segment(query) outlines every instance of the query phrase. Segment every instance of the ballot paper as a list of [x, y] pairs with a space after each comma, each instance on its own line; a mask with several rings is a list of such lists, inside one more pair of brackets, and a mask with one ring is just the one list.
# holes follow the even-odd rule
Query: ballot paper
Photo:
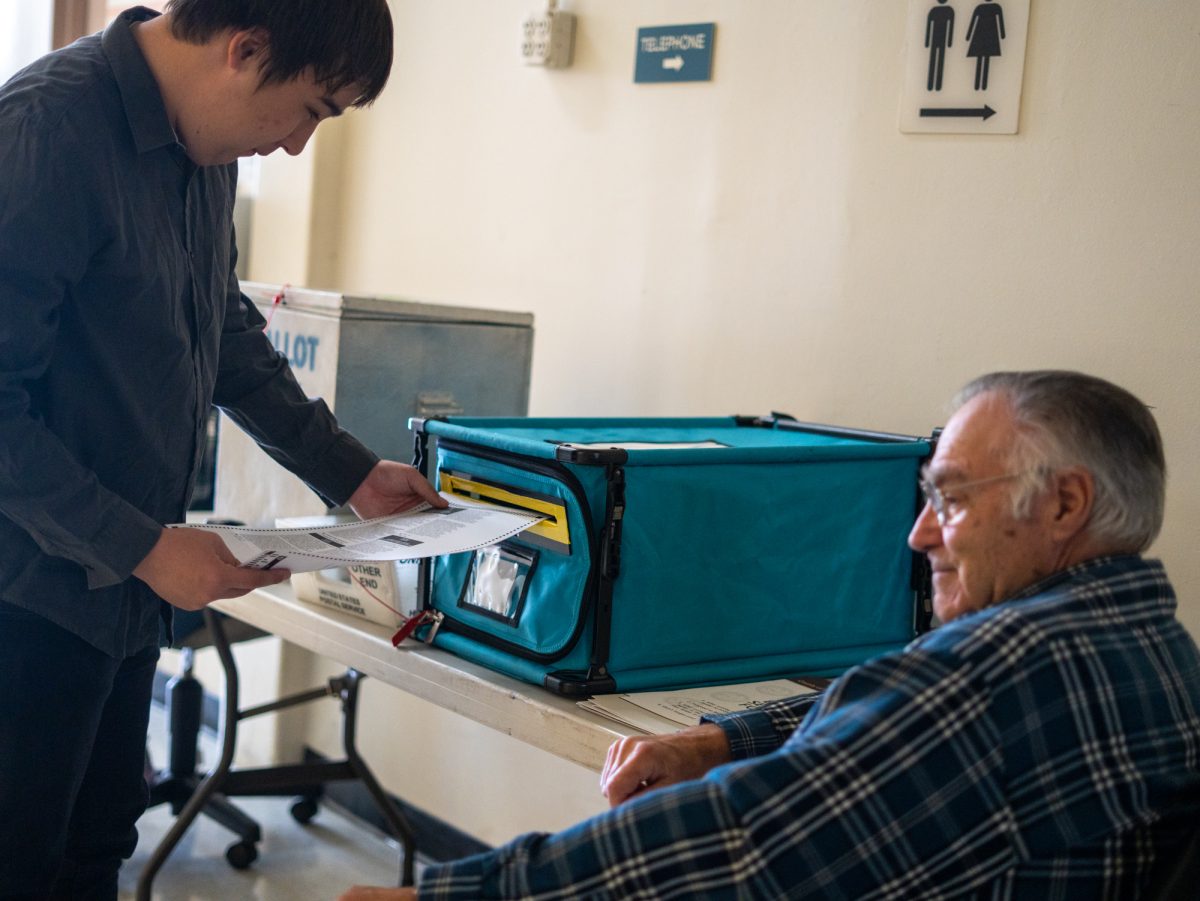
[[814, 694], [822, 690], [829, 679], [780, 679], [768, 681], [673, 690], [595, 696], [576, 703], [579, 708], [649, 734], [664, 734], [697, 724], [702, 715], [729, 713], [753, 709], [775, 700]]
[[446, 509], [433, 508], [426, 503], [400, 514], [322, 527], [258, 528], [208, 524], [185, 524], [189, 528], [198, 528], [217, 533], [243, 566], [255, 569], [282, 569], [294, 572], [305, 572], [363, 563], [415, 559], [472, 550], [493, 545], [528, 528], [545, 517], [541, 514], [498, 507], [462, 498], [443, 495], [450, 504]]

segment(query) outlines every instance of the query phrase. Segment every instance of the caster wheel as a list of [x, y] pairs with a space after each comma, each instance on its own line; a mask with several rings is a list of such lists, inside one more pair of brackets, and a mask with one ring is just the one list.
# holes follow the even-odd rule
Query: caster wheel
[[311, 821], [318, 811], [318, 806], [315, 800], [310, 798], [302, 798], [295, 801], [290, 808], [290, 812], [293, 818], [300, 824], [306, 824]]
[[225, 856], [230, 866], [235, 869], [240, 870], [246, 869], [259, 857], [255, 844], [248, 842], [239, 842], [231, 845], [226, 849]]

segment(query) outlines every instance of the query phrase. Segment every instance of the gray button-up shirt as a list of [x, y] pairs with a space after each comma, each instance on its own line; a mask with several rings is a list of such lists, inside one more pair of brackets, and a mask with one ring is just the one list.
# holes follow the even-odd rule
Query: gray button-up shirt
[[331, 504], [344, 502], [378, 459], [338, 426], [324, 402], [309, 400], [262, 331], [263, 319], [237, 288], [232, 218], [237, 166], [195, 167], [176, 139], [155, 80], [132, 34], [131, 25], [154, 14], [138, 9], [119, 17], [107, 30], [39, 60], [0, 88], [0, 600], [36, 612], [113, 656], [130, 654], [156, 642], [161, 601], [130, 573], [154, 546], [163, 523], [183, 521], [203, 450], [205, 422], [212, 403], [222, 408]]

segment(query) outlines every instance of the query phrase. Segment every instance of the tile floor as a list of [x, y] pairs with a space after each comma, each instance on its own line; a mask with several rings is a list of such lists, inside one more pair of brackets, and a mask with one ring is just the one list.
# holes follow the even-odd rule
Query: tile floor
[[[264, 832], [257, 861], [245, 871], [234, 870], [224, 859], [225, 850], [235, 839], [234, 835], [203, 815], [190, 828], [157, 875], [153, 890], [153, 901], [240, 901], [246, 899], [273, 901], [331, 901], [352, 884], [394, 885], [399, 875], [400, 847], [373, 829], [326, 806], [304, 827], [291, 818], [289, 798], [238, 798], [236, 804], [258, 820]], [[166, 833], [174, 819], [167, 804], [148, 810], [138, 823], [139, 842], [137, 851], [121, 870], [119, 901], [134, 901], [138, 876], [162, 836]], [[160, 765], [165, 758], [165, 719], [161, 708], [153, 708], [150, 729], [151, 760]], [[215, 761], [215, 741], [208, 735], [202, 744], [202, 761]]]

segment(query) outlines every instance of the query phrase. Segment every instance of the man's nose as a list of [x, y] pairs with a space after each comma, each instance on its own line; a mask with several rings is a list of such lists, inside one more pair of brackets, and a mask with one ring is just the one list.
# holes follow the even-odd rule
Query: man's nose
[[908, 536], [908, 544], [914, 551], [926, 552], [942, 543], [941, 528], [931, 503], [926, 502], [919, 514]]
[[284, 139], [281, 145], [285, 152], [293, 156], [300, 154], [315, 131], [317, 123], [309, 121], [300, 126]]

